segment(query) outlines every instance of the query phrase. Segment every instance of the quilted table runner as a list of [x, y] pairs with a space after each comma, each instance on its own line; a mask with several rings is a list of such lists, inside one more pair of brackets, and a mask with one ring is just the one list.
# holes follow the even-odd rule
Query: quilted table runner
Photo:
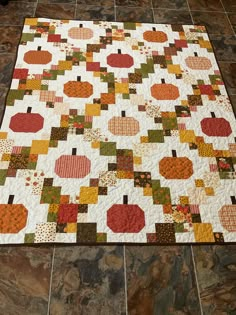
[[236, 242], [236, 130], [235, 117], [205, 28], [201, 26], [58, 20], [38, 18], [28, 18], [25, 22], [0, 132], [0, 243], [105, 243], [189, 243]]

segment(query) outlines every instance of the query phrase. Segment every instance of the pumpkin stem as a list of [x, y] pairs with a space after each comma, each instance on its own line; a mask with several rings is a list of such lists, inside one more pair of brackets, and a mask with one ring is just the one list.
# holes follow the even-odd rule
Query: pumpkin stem
[[216, 117], [214, 112], [211, 112], [211, 117], [214, 118]]
[[8, 202], [8, 204], [13, 204], [14, 196], [15, 195], [9, 195]]
[[79, 24], [79, 28], [82, 28], [83, 26], [83, 24]]
[[156, 28], [154, 27], [151, 29], [154, 31], [156, 31]]
[[126, 117], [126, 115], [125, 111], [121, 111], [121, 115], [122, 117]]
[[121, 54], [121, 49], [118, 49], [118, 54]]
[[196, 52], [194, 52], [194, 56], [197, 57], [198, 57], [198, 53]]
[[38, 46], [37, 50], [40, 51], [41, 51], [41, 46]]
[[177, 157], [177, 155], [176, 150], [172, 150], [172, 155], [173, 157]]
[[123, 198], [123, 204], [128, 204], [128, 195], [124, 195]]
[[161, 81], [164, 85], [165, 83], [165, 79], [163, 79], [165, 78], [161, 79]]
[[77, 76], [77, 81], [80, 82], [81, 81], [81, 77], [79, 76]]
[[76, 155], [77, 151], [77, 149], [76, 148], [72, 148], [72, 155]]
[[27, 109], [27, 113], [31, 113], [32, 109], [32, 107], [28, 107]]
[[236, 205], [236, 197], [234, 196], [229, 197], [231, 198], [231, 201], [233, 205]]

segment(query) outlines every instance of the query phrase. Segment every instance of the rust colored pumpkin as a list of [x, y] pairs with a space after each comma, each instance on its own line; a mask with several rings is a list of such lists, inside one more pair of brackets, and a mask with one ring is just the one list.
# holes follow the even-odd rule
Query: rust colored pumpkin
[[10, 123], [9, 127], [15, 132], [22, 132], [33, 133], [37, 132], [43, 128], [44, 120], [44, 119], [40, 114], [34, 113], [17, 113], [17, 114], [11, 117]]
[[162, 43], [167, 41], [168, 39], [166, 33], [165, 33], [162, 31], [156, 31], [156, 30], [154, 27], [152, 31], [151, 30], [149, 31], [145, 31], [143, 35], [144, 40], [148, 41], [149, 42], [153, 42]]
[[155, 99], [160, 100], [176, 100], [179, 96], [179, 91], [177, 87], [175, 85], [171, 84], [161, 83], [163, 84], [154, 84], [151, 88], [151, 94]]
[[34, 51], [29, 51], [25, 53], [24, 57], [24, 61], [29, 64], [48, 64], [52, 59], [52, 55], [50, 52], [42, 50], [36, 50]]
[[0, 233], [17, 233], [21, 231], [26, 225], [27, 218], [28, 214], [28, 210], [21, 204], [1, 204], [0, 207]]
[[219, 212], [219, 218], [222, 226], [229, 232], [236, 232], [236, 205], [226, 205], [222, 207]]
[[233, 132], [229, 123], [225, 118], [220, 118], [212, 117], [210, 118], [204, 118], [201, 122], [201, 126], [202, 130], [205, 134], [209, 136], [227, 137]]
[[132, 136], [136, 135], [139, 131], [139, 122], [135, 119], [132, 117], [114, 117], [110, 119], [108, 123], [108, 128], [111, 133], [115, 135], [128, 136]]
[[167, 179], [188, 179], [193, 173], [193, 166], [191, 161], [186, 157], [166, 157], [159, 161], [159, 170], [161, 175]]
[[107, 58], [107, 64], [112, 67], [119, 68], [130, 68], [134, 63], [133, 57], [128, 54], [122, 54], [120, 50], [118, 50], [118, 53], [114, 53], [110, 54]]
[[85, 81], [86, 82], [74, 81], [68, 81], [65, 85], [64, 83], [64, 88], [63, 92], [68, 96], [70, 97], [81, 98], [86, 98], [90, 97], [93, 93], [93, 87], [89, 82]]
[[186, 65], [190, 68], [194, 70], [207, 70], [211, 68], [212, 66], [211, 62], [208, 58], [204, 57], [192, 56], [190, 56], [185, 59]]

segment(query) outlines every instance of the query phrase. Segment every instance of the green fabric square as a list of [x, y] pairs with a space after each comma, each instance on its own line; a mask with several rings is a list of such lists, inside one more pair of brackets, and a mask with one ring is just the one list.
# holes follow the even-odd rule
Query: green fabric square
[[163, 130], [148, 130], [148, 138], [149, 142], [154, 143], [164, 143], [164, 137]]
[[136, 23], [132, 22], [124, 22], [124, 29], [131, 30], [136, 30]]
[[170, 189], [166, 187], [164, 187], [156, 188], [152, 187], [153, 197], [154, 204], [163, 204], [161, 205], [171, 204], [170, 191]]
[[175, 231], [177, 233], [183, 233], [184, 231], [184, 224], [182, 223], [174, 223]]
[[130, 99], [130, 94], [122, 94], [122, 98], [125, 99]]
[[100, 154], [106, 156], [116, 156], [116, 143], [114, 142], [100, 142]]
[[48, 186], [44, 186], [42, 191], [41, 198], [41, 199], [40, 203], [44, 204], [44, 203], [48, 204], [52, 204], [52, 203], [56, 204], [60, 204], [60, 201], [61, 187]]
[[49, 211], [47, 218], [47, 222], [57, 222], [57, 216], [58, 218], [57, 213], [51, 212], [50, 212]]
[[25, 233], [24, 243], [34, 243], [35, 234], [33, 233], [27, 233], [26, 235]]
[[38, 162], [28, 162], [27, 167], [27, 169], [32, 169], [32, 170], [36, 169], [37, 163]]
[[0, 185], [4, 185], [5, 183], [6, 178], [7, 170], [3, 169], [0, 169]]
[[97, 233], [96, 237], [96, 241], [99, 242], [107, 242], [107, 234], [105, 233]]
[[25, 42], [30, 41], [34, 41], [34, 35], [36, 34], [30, 33], [23, 33], [21, 39], [21, 43], [22, 41]]
[[6, 104], [9, 106], [13, 106], [14, 105], [14, 101], [17, 99], [19, 100], [23, 100], [25, 91], [23, 90], [11, 90], [8, 92]]
[[166, 130], [178, 130], [178, 127], [177, 120], [178, 119], [174, 118], [163, 117], [162, 119], [163, 129]]

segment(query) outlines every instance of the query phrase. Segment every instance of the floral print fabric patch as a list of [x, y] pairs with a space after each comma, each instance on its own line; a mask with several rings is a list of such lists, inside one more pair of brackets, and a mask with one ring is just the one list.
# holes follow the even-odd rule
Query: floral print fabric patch
[[0, 132], [0, 243], [107, 243], [189, 243], [236, 242], [236, 127], [234, 115], [227, 94], [206, 30], [203, 26], [60, 20], [37, 18], [27, 18], [24, 25], [11, 85], [6, 102], [6, 108]]

